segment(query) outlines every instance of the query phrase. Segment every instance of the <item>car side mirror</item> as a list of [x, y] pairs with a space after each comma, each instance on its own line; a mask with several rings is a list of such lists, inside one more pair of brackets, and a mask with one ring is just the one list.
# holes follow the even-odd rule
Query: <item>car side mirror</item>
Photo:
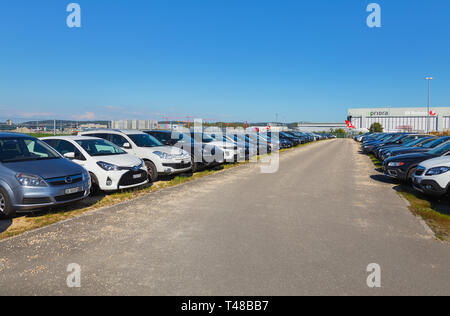
[[123, 144], [122, 147], [123, 148], [127, 149], [131, 149], [132, 148], [130, 143], [127, 142]]
[[75, 159], [76, 156], [74, 152], [67, 152], [69, 153], [65, 153], [64, 156], [65, 158], [70, 159]]

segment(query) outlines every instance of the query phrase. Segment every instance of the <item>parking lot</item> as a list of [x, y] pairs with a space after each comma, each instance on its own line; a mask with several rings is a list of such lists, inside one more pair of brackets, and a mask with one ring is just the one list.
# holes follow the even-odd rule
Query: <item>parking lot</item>
[[[0, 294], [70, 294], [228, 295], [389, 294], [433, 295], [450, 293], [450, 247], [436, 239], [430, 230], [409, 211], [407, 203], [392, 189], [393, 185], [372, 179], [374, 164], [365, 156], [360, 154], [358, 143], [347, 139], [320, 142], [281, 153], [280, 170], [273, 174], [262, 174], [256, 164], [244, 165], [188, 183], [149, 194], [129, 202], [87, 213], [79, 217], [0, 242]], [[382, 270], [382, 289], [368, 289], [366, 268], [371, 263], [378, 263]], [[81, 266], [81, 288], [67, 288], [67, 266], [73, 262]]]

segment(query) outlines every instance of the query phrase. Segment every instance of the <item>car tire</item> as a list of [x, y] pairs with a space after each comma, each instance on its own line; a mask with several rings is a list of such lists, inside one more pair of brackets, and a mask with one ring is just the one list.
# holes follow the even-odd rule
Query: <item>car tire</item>
[[195, 173], [199, 171], [199, 164], [196, 162], [195, 161], [194, 156], [191, 156], [191, 162], [192, 170], [191, 168], [192, 173]]
[[99, 194], [101, 190], [100, 189], [99, 185], [98, 180], [94, 174], [92, 173], [90, 173], [91, 183], [90, 195], [95, 196]]
[[158, 177], [158, 173], [155, 164], [150, 161], [146, 160], [145, 162], [145, 166], [146, 165], [149, 178], [149, 179], [151, 182], [155, 182], [156, 181]]
[[414, 167], [410, 169], [407, 174], [406, 182], [408, 183], [412, 183], [413, 179], [413, 175], [415, 174], [417, 167]]
[[0, 188], [0, 217], [7, 218], [11, 218], [15, 216], [15, 210], [12, 206], [9, 196], [6, 191], [2, 188]]

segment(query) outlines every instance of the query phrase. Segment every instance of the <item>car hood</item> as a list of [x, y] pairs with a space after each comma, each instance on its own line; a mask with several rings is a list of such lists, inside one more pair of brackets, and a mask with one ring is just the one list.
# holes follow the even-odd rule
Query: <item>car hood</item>
[[233, 148], [237, 146], [236, 145], [232, 143], [219, 141], [208, 142], [207, 144], [216, 146], [223, 149], [225, 148], [228, 149], [235, 149]]
[[142, 161], [137, 157], [133, 155], [127, 154], [123, 154], [121, 155], [97, 156], [91, 158], [98, 162], [100, 161], [108, 163], [113, 164], [120, 167], [133, 167], [139, 165]]
[[40, 176], [45, 179], [56, 178], [79, 174], [83, 172], [83, 168], [75, 163], [67, 159], [63, 158], [57, 159], [43, 160], [29, 161], [15, 162], [9, 163], [4, 163], [3, 166], [17, 173], [21, 173]]
[[404, 154], [393, 157], [388, 159], [389, 162], [393, 161], [410, 160], [430, 159], [434, 157], [434, 156], [427, 153], [410, 153], [408, 154]]
[[389, 151], [391, 152], [399, 150], [406, 149], [407, 147], [398, 146], [398, 145], [396, 146], [388, 146], [380, 147], [380, 151]]
[[392, 149], [389, 151], [396, 154], [400, 154], [402, 153], [406, 154], [411, 153], [424, 153], [429, 151], [430, 149], [428, 148], [412, 147], [410, 148], [398, 148]]
[[427, 169], [435, 167], [450, 167], [450, 156], [442, 156], [444, 157], [439, 157], [427, 160], [421, 163], [420, 166], [424, 167]]
[[160, 147], [155, 147], [147, 148], [153, 152], [155, 152], [157, 151], [172, 155], [177, 156], [187, 154], [186, 152], [179, 148], [174, 146], [158, 146]]

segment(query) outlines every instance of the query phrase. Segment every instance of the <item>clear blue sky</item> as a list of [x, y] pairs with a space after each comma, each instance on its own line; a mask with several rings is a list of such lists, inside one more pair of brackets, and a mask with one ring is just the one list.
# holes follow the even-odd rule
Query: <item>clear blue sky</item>
[[[366, 6], [373, 1], [351, 0], [141, 0], [39, 0], [0, 0], [0, 117], [31, 118], [160, 119], [165, 116], [180, 118], [188, 115], [220, 120], [273, 121], [277, 112], [281, 121], [344, 121], [348, 107], [369, 106], [424, 106], [427, 100], [425, 75], [430, 74], [434, 76], [432, 101], [434, 105], [450, 106], [450, 0], [378, 1], [382, 8], [382, 29], [371, 29], [366, 26]], [[66, 25], [66, 5], [77, 1], [82, 7], [82, 29], [69, 29]]]

